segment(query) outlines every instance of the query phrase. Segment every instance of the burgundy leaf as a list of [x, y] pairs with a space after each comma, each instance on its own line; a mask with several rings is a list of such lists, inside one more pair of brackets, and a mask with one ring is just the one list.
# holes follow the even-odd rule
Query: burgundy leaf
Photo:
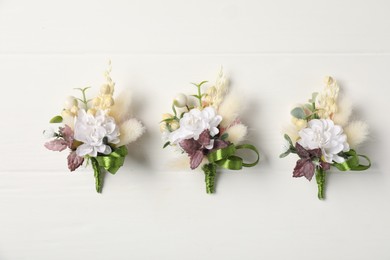
[[330, 169], [331, 164], [330, 164], [326, 162], [321, 162], [320, 164], [323, 170], [326, 171]]
[[65, 150], [68, 146], [68, 142], [62, 139], [56, 139], [45, 143], [44, 146], [48, 149], [54, 151], [61, 151]]
[[194, 154], [190, 156], [190, 165], [191, 169], [194, 169], [198, 167], [202, 161], [204, 157], [203, 151], [199, 150], [194, 153]]
[[315, 165], [313, 163], [310, 159], [301, 159], [297, 161], [297, 162], [293, 172], [293, 177], [300, 177], [304, 176], [305, 177], [310, 181], [312, 178], [314, 174], [315, 169]]
[[206, 146], [210, 144], [210, 131], [206, 129], [206, 130], [203, 131], [200, 135], [198, 141], [201, 146]]
[[297, 142], [295, 146], [297, 153], [300, 158], [310, 158], [310, 153], [302, 146]]
[[84, 158], [77, 155], [75, 151], [74, 151], [70, 153], [67, 158], [68, 160], [68, 167], [70, 171], [74, 171], [75, 170], [80, 166], [83, 164]]
[[308, 150], [309, 153], [312, 157], [321, 158], [322, 154], [322, 152], [320, 148], [315, 148], [317, 149]]
[[69, 148], [71, 148], [74, 138], [74, 133], [72, 129], [67, 125], [63, 126], [65, 127], [61, 127], [59, 128], [59, 132], [67, 143]]
[[191, 156], [197, 151], [201, 148], [201, 146], [197, 141], [192, 138], [190, 139], [186, 139], [181, 141], [179, 144], [184, 151], [190, 156]]
[[215, 139], [214, 142], [213, 150], [216, 150], [220, 149], [225, 148], [230, 144], [227, 142], [219, 139]]

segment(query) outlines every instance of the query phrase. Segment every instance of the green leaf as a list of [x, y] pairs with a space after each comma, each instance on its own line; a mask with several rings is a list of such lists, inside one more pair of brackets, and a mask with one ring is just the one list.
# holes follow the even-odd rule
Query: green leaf
[[62, 116], [56, 115], [58, 116], [53, 117], [50, 121], [50, 123], [62, 123], [63, 119]]
[[222, 140], [226, 140], [228, 138], [229, 134], [228, 133], [224, 133], [220, 138]]
[[163, 147], [163, 149], [167, 147], [169, 144], [170, 146], [170, 142], [169, 141], [165, 143]]
[[169, 123], [170, 122], [174, 121], [175, 119], [175, 117], [171, 117], [171, 118], [164, 119], [160, 121], [160, 123], [165, 122]]
[[294, 108], [291, 112], [291, 115], [295, 117], [296, 118], [301, 119], [305, 119], [306, 115], [303, 109], [304, 108], [298, 107]]
[[177, 112], [174, 104], [172, 104], [172, 109], [176, 118], [177, 115]]
[[195, 83], [191, 83], [191, 84], [197, 86], [195, 87], [199, 87], [208, 82], [209, 81], [203, 81], [197, 84]]
[[287, 156], [291, 153], [290, 149], [285, 152], [279, 155], [279, 158], [283, 158]]
[[284, 139], [287, 140], [290, 145], [290, 147], [294, 147], [291, 139], [287, 134], [284, 134]]
[[304, 107], [312, 112], [314, 112], [314, 106], [311, 104], [305, 104]]

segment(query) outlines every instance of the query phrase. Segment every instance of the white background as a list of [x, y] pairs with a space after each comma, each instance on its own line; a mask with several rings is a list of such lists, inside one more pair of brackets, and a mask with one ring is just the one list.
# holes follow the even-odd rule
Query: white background
[[[242, 259], [390, 259], [390, 203], [389, 150], [390, 24], [388, 1], [297, 0], [293, 1], [208, 0], [188, 1], [171, 0], [161, 1], [52, 1], [38, 0], [32, 1], [0, 0], [0, 116], [1, 120], [0, 161], [0, 260], [107, 259]], [[158, 123], [162, 112], [169, 112], [171, 99], [177, 92], [193, 92], [190, 82], [213, 81], [221, 64], [231, 79], [231, 89], [239, 90], [245, 98], [246, 109], [241, 119], [251, 128], [248, 140], [260, 149], [262, 156], [259, 166], [238, 172], [222, 171], [218, 174], [217, 194], [206, 195], [203, 173], [173, 166], [176, 156], [172, 150], [162, 150]], [[54, 153], [44, 148], [41, 134], [51, 116], [60, 112], [65, 97], [76, 93], [71, 89], [88, 85], [99, 88], [109, 58], [113, 64], [113, 76], [118, 90], [131, 88], [134, 98], [134, 113], [147, 126], [147, 133], [138, 141], [132, 144], [124, 167], [114, 176], [107, 175], [103, 195], [95, 194], [92, 168], [87, 168], [69, 174], [66, 164], [66, 153]], [[332, 75], [339, 81], [343, 94], [349, 96], [355, 106], [354, 118], [367, 121], [371, 128], [370, 139], [358, 151], [371, 157], [374, 166], [367, 172], [328, 173], [327, 200], [318, 201], [316, 183], [290, 177], [297, 157], [277, 158], [281, 151], [283, 127], [290, 122], [289, 110], [297, 103], [306, 101], [314, 91], [321, 91], [324, 75]]]

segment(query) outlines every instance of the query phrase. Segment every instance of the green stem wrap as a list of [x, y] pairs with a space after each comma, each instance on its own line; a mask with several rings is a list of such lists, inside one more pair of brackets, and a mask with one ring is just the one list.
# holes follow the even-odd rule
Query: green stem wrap
[[92, 157], [90, 158], [92, 166], [94, 171], [95, 183], [96, 190], [99, 194], [100, 193], [102, 192], [103, 182], [103, 178], [101, 168], [96, 158]]
[[216, 169], [216, 164], [212, 163], [208, 163], [210, 164], [206, 164], [202, 167], [202, 171], [203, 169], [205, 175], [206, 191], [209, 195], [210, 194], [214, 193], [215, 189], [215, 185]]
[[[202, 169], [205, 173], [206, 191], [209, 194], [214, 193], [215, 189], [215, 182], [216, 170], [217, 166], [223, 168], [231, 170], [240, 170], [244, 167], [251, 167], [255, 166], [259, 162], [260, 156], [255, 146], [248, 144], [244, 144], [236, 146], [233, 143], [228, 146], [214, 151], [208, 154], [207, 156], [209, 163], [203, 166]], [[251, 163], [244, 162], [242, 158], [236, 155], [236, 151], [241, 149], [247, 149], [253, 151], [257, 157], [255, 161]]]
[[325, 183], [325, 177], [326, 173], [321, 167], [317, 166], [315, 170], [315, 174], [316, 180], [318, 187], [318, 197], [321, 201], [322, 200], [326, 197], [324, 197]]

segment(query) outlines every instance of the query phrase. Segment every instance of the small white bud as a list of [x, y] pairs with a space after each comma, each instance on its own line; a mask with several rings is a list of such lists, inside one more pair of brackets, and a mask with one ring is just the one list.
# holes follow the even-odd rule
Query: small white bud
[[177, 95], [174, 100], [174, 105], [177, 107], [182, 108], [180, 107], [185, 107], [187, 104], [187, 96], [181, 93]]
[[51, 139], [51, 138], [55, 137], [55, 132], [53, 128], [49, 128], [43, 131], [44, 138], [45, 137], [47, 139]]

